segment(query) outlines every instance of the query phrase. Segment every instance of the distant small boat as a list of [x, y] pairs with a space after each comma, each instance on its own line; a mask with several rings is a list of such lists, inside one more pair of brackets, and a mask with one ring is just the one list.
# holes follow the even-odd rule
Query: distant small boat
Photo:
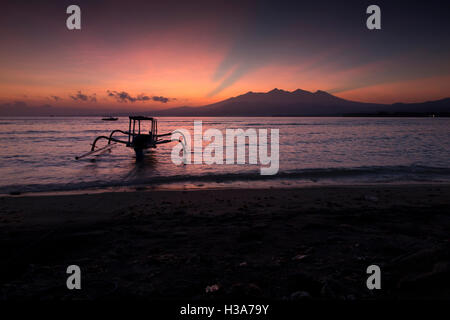
[[106, 117], [101, 119], [104, 121], [116, 121], [119, 119], [116, 117]]

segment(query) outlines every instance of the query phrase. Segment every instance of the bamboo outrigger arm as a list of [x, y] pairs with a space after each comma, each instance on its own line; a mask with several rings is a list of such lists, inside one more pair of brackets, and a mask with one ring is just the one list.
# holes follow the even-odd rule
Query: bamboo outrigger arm
[[172, 135], [172, 132], [169, 132], [169, 133], [157, 135], [158, 139], [160, 137]]
[[[114, 133], [118, 132], [123, 134], [126, 135], [131, 135], [130, 132], [125, 131], [118, 129], [114, 130], [113, 130], [110, 135], [109, 138], [110, 139], [112, 138]], [[110, 144], [110, 141], [107, 143]]]
[[155, 144], [159, 144], [168, 143], [172, 142], [174, 140], [159, 140], [155, 142]]
[[78, 160], [85, 157], [93, 155], [98, 155], [103, 153], [104, 152], [110, 151], [114, 146], [115, 148], [116, 143], [112, 144], [109, 144], [101, 148], [94, 150], [92, 150], [86, 153], [79, 156], [76, 156], [75, 159]]
[[112, 137], [102, 136], [98, 136], [94, 141], [91, 148], [91, 151], [94, 151], [95, 149], [96, 142], [101, 139], [107, 139], [108, 141], [108, 145], [113, 141], [119, 143], [127, 144], [127, 142], [125, 141], [120, 140]]

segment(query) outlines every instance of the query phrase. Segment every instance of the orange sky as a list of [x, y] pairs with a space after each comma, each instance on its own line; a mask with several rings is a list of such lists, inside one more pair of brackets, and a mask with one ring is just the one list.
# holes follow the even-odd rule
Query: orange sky
[[[140, 1], [134, 6], [127, 6], [115, 1], [106, 9], [81, 0], [84, 17], [82, 30], [70, 31], [65, 28], [64, 6], [49, 3], [39, 11], [41, 16], [34, 14], [37, 9], [31, 5], [9, 5], [1, 30], [3, 48], [0, 53], [0, 104], [21, 100], [31, 106], [49, 104], [56, 107], [105, 108], [165, 108], [184, 105], [195, 106], [208, 104], [251, 91], [263, 92], [276, 88], [292, 91], [298, 88], [311, 91], [324, 90], [343, 98], [367, 102], [389, 103], [434, 100], [450, 96], [450, 66], [447, 45], [438, 41], [446, 29], [430, 33], [431, 24], [425, 25], [429, 29], [412, 31], [400, 23], [393, 24], [403, 17], [394, 15], [391, 25], [378, 33], [369, 33], [359, 19], [353, 19], [361, 8], [334, 9], [327, 12], [311, 6], [309, 15], [319, 14], [324, 20], [297, 17], [296, 8], [292, 8], [293, 15], [282, 8], [274, 13], [271, 7], [255, 10], [254, 4], [247, 6], [234, 3], [203, 5], [194, 8], [178, 6], [171, 11], [163, 3], [156, 6]], [[108, 92], [126, 93], [130, 98], [145, 97], [149, 98], [133, 101], [112, 96]], [[167, 98], [166, 102], [152, 97]], [[433, 19], [438, 20], [434, 11]]]

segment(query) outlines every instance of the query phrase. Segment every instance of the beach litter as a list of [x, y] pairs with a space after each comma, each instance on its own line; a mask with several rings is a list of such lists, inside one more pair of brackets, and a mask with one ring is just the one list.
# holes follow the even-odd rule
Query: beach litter
[[308, 255], [301, 254], [294, 256], [292, 259], [292, 260], [297, 261], [305, 259]]
[[378, 202], [379, 198], [378, 200], [378, 197], [371, 195], [365, 195], [364, 198], [365, 200], [374, 202]]
[[215, 285], [208, 286], [205, 288], [205, 292], [208, 293], [213, 293], [219, 290], [220, 288], [221, 287], [217, 284], [213, 284]]

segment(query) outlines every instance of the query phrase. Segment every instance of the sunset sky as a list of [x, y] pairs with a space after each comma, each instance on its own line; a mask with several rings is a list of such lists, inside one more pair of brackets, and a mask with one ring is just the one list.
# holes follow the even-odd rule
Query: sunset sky
[[[311, 91], [324, 90], [343, 98], [368, 102], [390, 103], [435, 100], [450, 96], [450, 21], [448, 1], [320, 1], [211, 1], [64, 1], [10, 1], [3, 6], [0, 21], [0, 105], [25, 104], [29, 106], [49, 105], [64, 108], [163, 108], [188, 105], [197, 106], [215, 102], [250, 91], [268, 91], [276, 87], [286, 90], [302, 89]], [[71, 4], [79, 4], [82, 14], [82, 29], [71, 31], [66, 28], [66, 7]], [[371, 3], [381, 6], [382, 30], [371, 31], [366, 28], [366, 9]]]

